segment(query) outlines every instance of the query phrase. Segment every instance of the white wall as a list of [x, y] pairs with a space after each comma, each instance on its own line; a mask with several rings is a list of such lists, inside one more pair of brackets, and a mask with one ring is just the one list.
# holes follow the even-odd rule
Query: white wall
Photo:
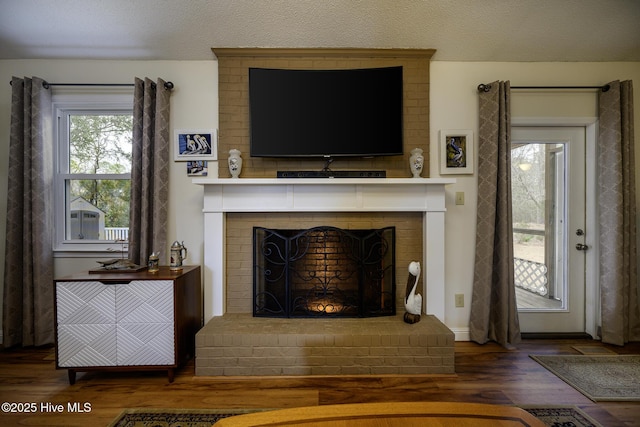
[[[0, 260], [4, 259], [8, 157], [11, 89], [9, 83], [12, 76], [38, 76], [52, 82], [129, 83], [137, 76], [171, 80], [175, 85], [171, 99], [171, 129], [218, 128], [217, 61], [98, 61], [60, 60], [1, 60], [0, 67]], [[512, 85], [596, 85], [615, 80], [632, 79], [636, 84], [636, 101], [640, 100], [640, 63], [512, 63], [444, 62], [434, 61], [431, 65], [431, 159], [430, 168], [432, 177], [439, 176], [438, 145], [440, 129], [472, 129], [477, 144], [478, 112], [477, 84], [508, 79]], [[457, 183], [447, 188], [446, 247], [446, 292], [445, 323], [464, 339], [468, 326], [474, 264], [476, 180], [475, 175], [456, 176]], [[202, 188], [191, 184], [184, 163], [173, 163], [170, 174], [170, 220], [168, 234], [169, 240], [182, 239], [189, 250], [188, 264], [203, 264]], [[512, 115], [536, 115], [541, 111], [548, 111], [550, 115], [573, 115], [581, 117], [595, 114], [595, 96], [591, 94], [567, 94], [549, 99], [543, 94], [531, 95], [514, 93]], [[56, 276], [95, 267], [95, 258], [75, 259], [56, 258]], [[465, 308], [455, 308], [454, 296], [457, 292], [465, 295]], [[457, 206], [454, 202], [454, 194], [459, 191], [465, 192], [465, 205]], [[635, 128], [640, 130], [640, 108], [636, 108]], [[4, 262], [0, 262], [0, 277], [4, 277]]]

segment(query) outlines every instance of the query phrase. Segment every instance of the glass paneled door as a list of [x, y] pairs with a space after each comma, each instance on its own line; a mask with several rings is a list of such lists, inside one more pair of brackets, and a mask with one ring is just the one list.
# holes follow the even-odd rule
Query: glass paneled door
[[522, 332], [585, 332], [585, 253], [588, 248], [585, 243], [585, 129], [580, 127], [514, 127], [512, 129], [512, 176], [514, 263], [517, 303]]

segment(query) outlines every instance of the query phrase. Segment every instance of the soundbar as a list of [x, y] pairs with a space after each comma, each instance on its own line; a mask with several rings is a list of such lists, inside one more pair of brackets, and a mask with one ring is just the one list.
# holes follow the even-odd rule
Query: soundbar
[[350, 171], [277, 171], [277, 178], [386, 178], [386, 171], [382, 170], [367, 170], [359, 171], [354, 170]]

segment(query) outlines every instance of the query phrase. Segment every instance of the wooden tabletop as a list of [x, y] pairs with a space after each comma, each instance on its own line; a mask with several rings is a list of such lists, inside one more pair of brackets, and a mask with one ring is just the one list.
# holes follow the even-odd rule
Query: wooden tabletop
[[66, 282], [75, 281], [99, 281], [105, 283], [138, 280], [172, 280], [200, 267], [197, 265], [184, 265], [180, 270], [174, 271], [168, 266], [160, 266], [158, 272], [154, 273], [148, 272], [146, 268], [140, 272], [122, 271], [107, 271], [100, 273], [91, 273], [87, 271], [80, 272], [53, 279], [56, 281], [62, 281]]
[[245, 414], [222, 419], [216, 423], [216, 427], [281, 426], [298, 425], [308, 427], [343, 427], [356, 425], [360, 427], [424, 427], [428, 426], [449, 427], [511, 427], [520, 426], [543, 427], [545, 424], [524, 410], [518, 407], [485, 404], [450, 402], [385, 402], [383, 403], [374, 403], [314, 406], [293, 408]]

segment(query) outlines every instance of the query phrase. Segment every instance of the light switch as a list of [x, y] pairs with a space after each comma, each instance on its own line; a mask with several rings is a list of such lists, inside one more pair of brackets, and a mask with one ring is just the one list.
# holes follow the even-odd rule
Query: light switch
[[465, 201], [465, 193], [463, 192], [456, 192], [455, 195], [455, 204], [458, 205], [464, 205]]

